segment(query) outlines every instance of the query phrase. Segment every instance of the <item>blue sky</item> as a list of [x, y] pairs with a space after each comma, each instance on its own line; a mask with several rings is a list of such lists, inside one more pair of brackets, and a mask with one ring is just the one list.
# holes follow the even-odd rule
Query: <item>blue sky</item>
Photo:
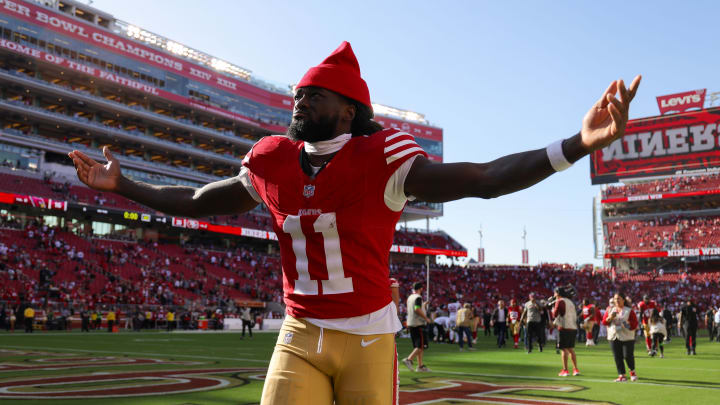
[[[444, 161], [488, 161], [510, 153], [544, 147], [556, 140], [573, 135], [580, 129], [582, 117], [613, 79], [623, 78], [629, 83], [636, 74], [643, 74], [643, 82], [629, 113], [632, 118], [659, 114], [655, 96], [702, 88], [717, 92], [719, 53], [715, 30], [720, 3], [705, 1], [601, 2], [547, 1], [543, 2], [427, 1], [284, 1], [94, 0], [93, 6], [134, 24], [252, 70], [257, 76], [281, 83], [295, 83], [309, 67], [317, 64], [344, 40], [351, 41], [374, 102], [423, 113], [435, 125], [444, 128]], [[445, 204], [445, 217], [431, 221], [431, 227], [445, 230], [475, 254], [479, 241], [477, 229], [482, 225], [487, 263], [520, 263], [521, 233], [525, 226], [531, 262], [601, 263], [593, 259], [592, 200], [600, 188], [590, 185], [588, 157], [572, 167], [527, 190], [492, 200], [470, 199]]]

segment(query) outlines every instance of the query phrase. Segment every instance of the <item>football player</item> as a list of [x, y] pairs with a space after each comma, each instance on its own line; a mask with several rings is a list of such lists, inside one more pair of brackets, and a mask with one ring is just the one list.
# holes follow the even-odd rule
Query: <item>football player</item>
[[407, 201], [447, 202], [467, 197], [493, 198], [530, 187], [588, 154], [613, 142], [624, 134], [630, 103], [639, 87], [639, 75], [627, 89], [622, 80], [613, 81], [583, 118], [580, 133], [544, 148], [509, 155], [487, 163], [433, 163], [411, 134], [395, 129], [385, 129], [374, 121], [369, 89], [360, 74], [359, 65], [349, 43], [345, 42], [319, 65], [311, 68], [295, 86], [292, 120], [286, 135], [261, 138], [244, 157], [239, 175], [198, 188], [182, 186], [158, 186], [131, 180], [122, 175], [119, 162], [106, 147], [102, 148], [107, 164], [100, 164], [79, 151], [69, 152], [80, 180], [94, 189], [114, 192], [166, 214], [194, 218], [245, 213], [261, 203], [267, 205], [280, 248], [286, 316], [268, 369], [261, 404], [330, 404], [365, 403], [388, 404], [397, 402], [397, 362], [394, 333], [401, 328], [388, 284], [388, 258], [396, 224]]
[[508, 313], [509, 325], [510, 331], [513, 337], [514, 345], [514, 349], [517, 349], [518, 347], [521, 326], [520, 317], [522, 311], [521, 307], [518, 305], [516, 299], [512, 298], [510, 301], [510, 304], [508, 308]]
[[582, 327], [586, 333], [586, 346], [591, 346], [595, 345], [593, 338], [593, 330], [595, 325], [596, 315], [595, 305], [591, 304], [589, 299], [585, 298], [583, 301], [582, 314]]
[[658, 305], [654, 300], [650, 300], [648, 295], [644, 294], [642, 300], [637, 305], [640, 315], [643, 332], [645, 337], [646, 347], [648, 355], [653, 355], [652, 344], [652, 338], [650, 333], [650, 329], [649, 320], [652, 314], [654, 309], [660, 310]]

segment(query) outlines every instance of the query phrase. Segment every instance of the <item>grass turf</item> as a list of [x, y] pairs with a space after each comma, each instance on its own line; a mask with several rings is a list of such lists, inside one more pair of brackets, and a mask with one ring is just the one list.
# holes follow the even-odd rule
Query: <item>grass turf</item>
[[[46, 404], [49, 399], [9, 399], [4, 392], [54, 392], [85, 387], [101, 396], [128, 387], [178, 382], [192, 374], [174, 375], [166, 370], [198, 370], [219, 369], [204, 376], [219, 377], [227, 384], [220, 388], [204, 391], [147, 396], [81, 399], [52, 399], [53, 404], [250, 404], [259, 402], [264, 370], [268, 365], [277, 333], [257, 333], [253, 339], [241, 339], [238, 333], [114, 333], [95, 332], [90, 334], [68, 333], [0, 334], [0, 400], [4, 404]], [[556, 377], [560, 367], [560, 356], [553, 350], [528, 354], [522, 349], [496, 349], [493, 337], [480, 337], [476, 352], [459, 352], [457, 345], [433, 344], [425, 354], [425, 362], [433, 371], [429, 373], [410, 372], [400, 363], [401, 404], [437, 399], [437, 404], [464, 403], [531, 403], [539, 400], [560, 403], [665, 404], [716, 404], [720, 402], [720, 343], [709, 343], [707, 337], [699, 337], [698, 356], [686, 356], [683, 339], [677, 338], [665, 345], [665, 359], [650, 358], [645, 354], [644, 341], [636, 344], [636, 367], [640, 380], [633, 383], [613, 383], [616, 373], [608, 344], [604, 340], [596, 347], [577, 346], [581, 377]], [[52, 378], [80, 376], [102, 378], [109, 373], [127, 373], [124, 379], [83, 382], [67, 381], [59, 384]], [[404, 358], [411, 350], [409, 339], [398, 339], [398, 358]], [[35, 381], [3, 392], [4, 385], [26, 379]], [[498, 388], [487, 384], [503, 386], [505, 393], [487, 393]], [[136, 371], [160, 373], [150, 375], [133, 375]], [[163, 359], [164, 363], [151, 362], [147, 359]], [[484, 391], [486, 397], [471, 396]]]

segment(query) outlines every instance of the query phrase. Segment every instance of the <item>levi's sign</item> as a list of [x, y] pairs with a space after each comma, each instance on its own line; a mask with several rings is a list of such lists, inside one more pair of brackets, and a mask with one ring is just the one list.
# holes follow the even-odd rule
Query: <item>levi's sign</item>
[[704, 103], [706, 93], [706, 89], [700, 89], [702, 90], [697, 90], [662, 96], [658, 96], [657, 100], [661, 116], [669, 112], [684, 112], [691, 108], [702, 108]]
[[592, 184], [598, 184], [615, 182], [622, 178], [709, 172], [720, 167], [720, 144], [718, 140], [718, 125], [720, 125], [720, 108], [710, 109], [629, 121], [627, 125], [625, 136], [616, 140], [606, 147], [594, 152], [591, 156], [591, 176]]

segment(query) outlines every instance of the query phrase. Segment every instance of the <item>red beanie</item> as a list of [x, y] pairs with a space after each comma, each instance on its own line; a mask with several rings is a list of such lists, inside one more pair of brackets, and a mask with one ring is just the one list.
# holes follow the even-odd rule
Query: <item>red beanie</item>
[[308, 71], [295, 87], [318, 86], [333, 91], [357, 101], [371, 108], [372, 109], [368, 88], [366, 82], [361, 78], [359, 65], [350, 45], [347, 41], [343, 41], [339, 47], [319, 65], [311, 68]]

